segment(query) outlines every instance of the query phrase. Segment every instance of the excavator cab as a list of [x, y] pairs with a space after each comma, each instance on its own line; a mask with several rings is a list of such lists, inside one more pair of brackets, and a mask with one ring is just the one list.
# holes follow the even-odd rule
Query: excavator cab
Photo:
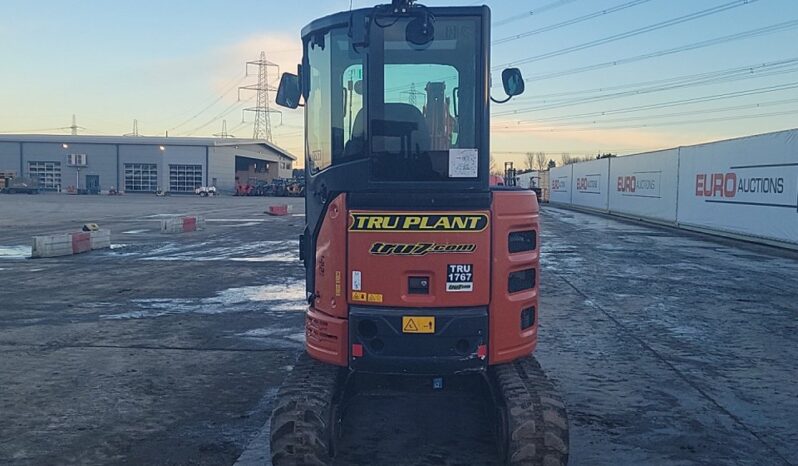
[[[273, 464], [301, 464], [300, 457], [326, 464], [334, 453], [335, 427], [341, 424], [338, 406], [356, 374], [441, 378], [471, 374], [483, 377], [495, 399], [501, 456], [510, 459], [517, 448], [539, 461], [567, 460], [567, 448], [545, 446], [542, 413], [528, 410], [543, 405], [537, 386], [511, 401], [503, 398], [507, 390], [546, 380], [531, 354], [537, 342], [539, 265], [538, 206], [534, 192], [518, 188], [490, 186], [489, 101], [504, 102], [525, 90], [519, 69], [503, 69], [501, 76], [506, 97], [499, 101], [490, 96], [490, 11], [488, 7], [427, 7], [408, 0], [394, 0], [392, 4], [334, 14], [311, 22], [302, 32], [303, 58], [296, 72], [283, 74], [275, 101], [288, 108], [305, 107], [306, 226], [300, 239], [300, 257], [305, 265], [308, 306], [306, 318], [306, 350], [280, 393], [272, 422]], [[309, 412], [324, 422], [311, 425], [299, 419]], [[315, 401], [301, 398], [304, 386], [313, 386]], [[308, 435], [323, 440], [318, 445], [301, 444]], [[537, 416], [539, 429], [529, 429], [531, 416]], [[524, 449], [526, 439], [537, 447]], [[545, 399], [553, 400], [548, 384]], [[527, 408], [514, 409], [518, 402]]]

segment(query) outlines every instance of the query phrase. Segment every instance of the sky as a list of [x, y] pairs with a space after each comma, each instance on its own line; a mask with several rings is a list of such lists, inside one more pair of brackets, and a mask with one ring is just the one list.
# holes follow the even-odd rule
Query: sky
[[[510, 159], [521, 165], [525, 152], [543, 152], [556, 161], [563, 152], [575, 155], [605, 153], [628, 154], [798, 127], [798, 0], [488, 0], [493, 20], [492, 73], [498, 83], [502, 67], [518, 66], [526, 78], [526, 93], [506, 104], [491, 106], [491, 151], [498, 164]], [[79, 2], [5, 0], [0, 26], [0, 133], [68, 133], [73, 113], [83, 134], [124, 134], [132, 132], [134, 118], [142, 135], [206, 136], [220, 133], [225, 119], [228, 131], [238, 137], [252, 137], [253, 114], [242, 110], [254, 105], [254, 93], [236, 87], [255, 84], [255, 67], [245, 76], [245, 61], [257, 59], [261, 50], [284, 71], [292, 71], [301, 58], [299, 30], [312, 19], [350, 8], [350, 0], [233, 0], [228, 2], [193, 0], [118, 2], [87, 0]], [[285, 110], [271, 115], [274, 143], [303, 158], [302, 110]], [[473, 5], [474, 1], [428, 0], [426, 6]], [[374, 5], [364, 0], [352, 0], [354, 9]], [[278, 67], [269, 70], [276, 85]], [[494, 95], [503, 97], [500, 87], [493, 87]]]

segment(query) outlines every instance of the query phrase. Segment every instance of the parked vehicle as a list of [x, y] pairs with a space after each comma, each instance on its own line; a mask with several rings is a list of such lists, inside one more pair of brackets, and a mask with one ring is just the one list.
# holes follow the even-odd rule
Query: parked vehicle
[[245, 184], [237, 184], [236, 187], [235, 191], [234, 196], [248, 196], [252, 195], [253, 187], [251, 184], [247, 183]]
[[200, 186], [202, 187], [195, 188], [195, 194], [199, 195], [202, 197], [214, 196], [218, 193], [215, 186], [205, 187], [207, 186]]
[[6, 179], [5, 186], [2, 190], [3, 193], [12, 194], [18, 193], [35, 194], [39, 194], [39, 180], [34, 178], [17, 177], [15, 178]]

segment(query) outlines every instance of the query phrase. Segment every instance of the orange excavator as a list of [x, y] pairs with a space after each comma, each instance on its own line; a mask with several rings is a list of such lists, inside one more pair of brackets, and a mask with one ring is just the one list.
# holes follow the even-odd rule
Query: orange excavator
[[271, 422], [271, 452], [274, 465], [332, 464], [347, 402], [360, 377], [406, 377], [427, 380], [431, 389], [445, 389], [447, 378], [478, 377], [487, 388], [499, 459], [508, 464], [566, 465], [568, 457], [568, 427], [564, 404], [532, 354], [537, 342], [539, 318], [540, 246], [537, 197], [528, 189], [490, 184], [489, 102], [503, 103], [525, 90], [519, 69], [504, 69], [500, 78], [507, 97], [499, 101], [490, 96], [490, 11], [488, 7], [427, 7], [408, 0], [395, 0], [390, 4], [339, 13], [315, 20], [302, 30], [303, 58], [297, 73], [283, 73], [276, 99], [278, 104], [292, 109], [304, 104], [306, 155], [306, 225], [299, 244], [307, 282], [306, 348], [278, 392]]

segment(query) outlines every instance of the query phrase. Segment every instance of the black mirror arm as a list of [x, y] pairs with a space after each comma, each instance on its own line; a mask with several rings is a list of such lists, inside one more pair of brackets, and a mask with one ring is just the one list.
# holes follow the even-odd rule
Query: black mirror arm
[[498, 104], [502, 104], [507, 102], [512, 99], [513, 96], [509, 96], [505, 99], [503, 100], [498, 100], [491, 96], [490, 99], [493, 102]]

